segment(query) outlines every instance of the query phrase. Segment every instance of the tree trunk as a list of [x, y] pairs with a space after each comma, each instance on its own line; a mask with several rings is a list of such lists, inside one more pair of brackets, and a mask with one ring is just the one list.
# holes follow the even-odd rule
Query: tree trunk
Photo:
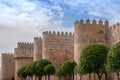
[[50, 80], [50, 75], [48, 75], [48, 80]]
[[45, 80], [47, 80], [47, 76], [45, 74]]
[[59, 80], [61, 80], [61, 77], [59, 77]]
[[91, 80], [91, 74], [89, 74], [89, 80]]
[[75, 74], [76, 76], [76, 80], [77, 80], [77, 74]]
[[99, 80], [101, 80], [102, 76], [102, 72], [101, 74], [99, 73], [97, 73]]
[[74, 80], [74, 73], [72, 74], [73, 76], [73, 80]]
[[35, 74], [35, 80], [37, 80], [37, 76]]
[[96, 77], [94, 72], [94, 80], [96, 80]]
[[82, 80], [82, 75], [78, 75], [80, 76], [80, 80]]
[[105, 73], [105, 80], [107, 80], [107, 73]]
[[38, 76], [38, 80], [42, 80], [42, 77], [40, 76]]
[[117, 74], [118, 80], [120, 80], [119, 77], [119, 72], [117, 72]]
[[70, 75], [69, 76], [70, 80], [72, 80], [73, 76], [72, 78], [72, 74]]
[[31, 80], [33, 80], [33, 76], [31, 76]]

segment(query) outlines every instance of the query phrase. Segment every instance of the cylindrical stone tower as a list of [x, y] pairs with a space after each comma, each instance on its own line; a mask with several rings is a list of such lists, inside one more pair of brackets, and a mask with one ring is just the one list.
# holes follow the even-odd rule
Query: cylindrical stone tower
[[34, 61], [36, 61], [42, 59], [42, 41], [41, 37], [37, 38], [39, 37], [35, 37], [34, 40]]
[[20, 76], [19, 78], [17, 74], [18, 69], [20, 69], [20, 68], [29, 64], [32, 62], [33, 62], [33, 53], [34, 47], [33, 43], [30, 43], [26, 42], [28, 43], [24, 42], [18, 42], [17, 46], [18, 47], [14, 49], [14, 53], [15, 63], [15, 80], [20, 80]]
[[79, 63], [81, 50], [86, 46], [91, 43], [98, 42], [99, 42], [103, 43], [108, 44], [108, 39], [107, 34], [108, 36], [107, 32], [108, 34], [108, 26], [109, 24], [107, 20], [104, 22], [104, 25], [103, 23], [100, 19], [98, 22], [98, 25], [96, 21], [97, 20], [92, 20], [94, 21], [90, 22], [89, 18], [88, 21], [87, 19], [85, 24], [83, 20], [77, 21], [75, 22], [74, 27], [74, 60], [78, 63]]

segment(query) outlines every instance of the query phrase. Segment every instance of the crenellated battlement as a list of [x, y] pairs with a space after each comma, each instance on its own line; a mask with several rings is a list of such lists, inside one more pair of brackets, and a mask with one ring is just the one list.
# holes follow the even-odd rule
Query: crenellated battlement
[[13, 56], [15, 54], [11, 53], [2, 53], [2, 56]]
[[115, 44], [120, 41], [120, 34], [119, 36], [120, 32], [120, 23], [117, 23], [113, 25], [109, 28], [109, 42], [111, 46]]
[[85, 23], [84, 20], [81, 19], [80, 21], [76, 20], [78, 21], [75, 21], [74, 25], [77, 26], [82, 26], [83, 28], [83, 25], [97, 25], [95, 26], [99, 25], [104, 26], [108, 26], [109, 24], [109, 22], [107, 20], [103, 22], [102, 20], [96, 21], [98, 20], [93, 19], [91, 22], [88, 18]]
[[42, 40], [42, 38], [40, 37], [34, 37], [34, 40]]
[[33, 57], [34, 43], [28, 42], [18, 42], [17, 44], [17, 48], [14, 48], [14, 56], [16, 59], [20, 57], [29, 57], [27, 58], [32, 57]]
[[117, 23], [111, 26], [110, 27], [109, 29], [111, 30], [120, 29], [120, 23]]
[[70, 32], [61, 32], [57, 31], [59, 32], [51, 31], [47, 31], [43, 32], [43, 35], [55, 35], [68, 36], [73, 36], [74, 34]]
[[13, 55], [13, 53], [1, 53], [4, 55]]
[[17, 49], [29, 50], [33, 50], [34, 48], [34, 43], [28, 42], [18, 42], [17, 45]]

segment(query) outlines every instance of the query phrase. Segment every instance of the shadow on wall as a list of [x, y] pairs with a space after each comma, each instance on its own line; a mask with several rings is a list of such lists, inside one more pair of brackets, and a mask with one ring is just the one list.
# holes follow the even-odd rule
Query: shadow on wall
[[2, 71], [0, 66], [0, 80], [2, 80]]

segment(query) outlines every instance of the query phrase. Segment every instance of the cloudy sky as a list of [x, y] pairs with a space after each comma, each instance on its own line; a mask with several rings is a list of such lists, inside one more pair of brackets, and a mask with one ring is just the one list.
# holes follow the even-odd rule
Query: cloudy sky
[[52, 31], [66, 31], [73, 32], [74, 21], [82, 19], [85, 20], [89, 18], [89, 19], [93, 20], [94, 18], [97, 20], [102, 19], [103, 21], [107, 19], [108, 20], [110, 21], [110, 25], [111, 25], [117, 22], [120, 22], [120, 0], [78, 0], [0, 0], [0, 42], [0, 53], [7, 52], [13, 52], [13, 48], [16, 47], [16, 43], [18, 42], [25, 41], [33, 41], [33, 37], [37, 36], [41, 36], [41, 34], [42, 32], [47, 30]]

